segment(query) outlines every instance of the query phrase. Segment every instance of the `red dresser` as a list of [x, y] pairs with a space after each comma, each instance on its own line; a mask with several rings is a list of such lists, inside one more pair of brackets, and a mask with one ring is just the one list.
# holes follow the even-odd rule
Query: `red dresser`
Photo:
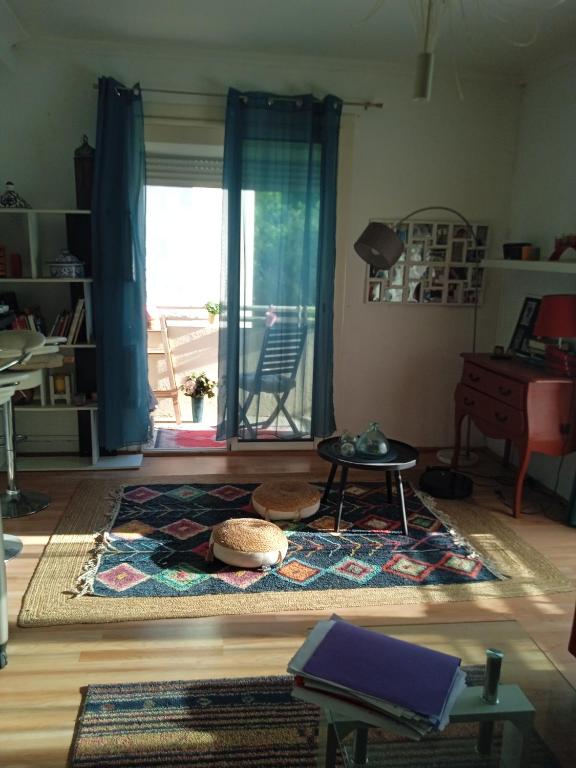
[[557, 457], [576, 450], [576, 381], [545, 373], [545, 369], [533, 366], [516, 359], [503, 360], [493, 359], [489, 354], [463, 354], [464, 362], [462, 378], [455, 391], [455, 467], [461, 443], [461, 422], [467, 414], [484, 435], [506, 440], [504, 461], [508, 462], [511, 444], [518, 449], [519, 461], [513, 508], [516, 518], [521, 513], [523, 484], [532, 452], [540, 452]]

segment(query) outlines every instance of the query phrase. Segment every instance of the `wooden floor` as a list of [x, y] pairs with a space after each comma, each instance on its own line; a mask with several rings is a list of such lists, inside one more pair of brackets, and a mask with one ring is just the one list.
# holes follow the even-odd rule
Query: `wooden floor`
[[[311, 453], [261, 453], [249, 455], [224, 455], [145, 458], [142, 469], [130, 472], [25, 473], [20, 476], [23, 487], [49, 492], [53, 501], [48, 509], [32, 517], [5, 522], [5, 532], [19, 534], [26, 544], [22, 556], [7, 564], [11, 629], [8, 666], [0, 673], [0, 764], [1, 768], [64, 767], [80, 700], [80, 689], [87, 684], [146, 680], [185, 679], [284, 673], [287, 661], [321, 613], [291, 613], [93, 625], [22, 629], [15, 626], [21, 599], [40, 554], [77, 485], [86, 479], [117, 478], [119, 482], [139, 482], [150, 476], [168, 478], [172, 475], [240, 474], [308, 473], [316, 478], [325, 476], [327, 465]], [[415, 631], [408, 636], [415, 641], [431, 641], [430, 630], [440, 647], [451, 648], [465, 658], [472, 647], [503, 644], [524, 658], [523, 666], [515, 667], [516, 683], [530, 685], [529, 677], [546, 668], [555, 681], [550, 694], [538, 696], [539, 729], [548, 741], [558, 740], [558, 724], [566, 724], [564, 742], [558, 750], [566, 756], [563, 765], [574, 766], [576, 697], [576, 660], [566, 650], [576, 598], [576, 591], [533, 597], [355, 609], [339, 613], [365, 626], [412, 625]], [[576, 581], [576, 530], [547, 518], [548, 502], [537, 495], [528, 498], [527, 508], [536, 513], [515, 521], [493, 491], [503, 486], [505, 495], [511, 496], [511, 489], [483, 478], [475, 494], [480, 516], [486, 508], [496, 510], [513, 529]], [[503, 474], [494, 462], [486, 457], [477, 471], [490, 477]], [[433, 454], [422, 456], [421, 467], [435, 462]], [[531, 653], [522, 644], [522, 638], [540, 652]]]

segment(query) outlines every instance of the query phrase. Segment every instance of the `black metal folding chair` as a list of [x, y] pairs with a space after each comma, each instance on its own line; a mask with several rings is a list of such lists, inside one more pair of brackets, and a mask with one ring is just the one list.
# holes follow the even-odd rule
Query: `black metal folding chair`
[[[240, 374], [239, 388], [247, 393], [243, 403], [239, 403], [239, 426], [244, 426], [252, 439], [256, 436], [256, 429], [267, 429], [282, 412], [294, 434], [298, 435], [301, 433], [286, 405], [289, 394], [295, 388], [296, 379], [307, 337], [307, 326], [288, 323], [279, 323], [265, 329], [265, 331], [259, 358], [255, 372]], [[251, 424], [247, 413], [255, 397], [260, 398], [262, 393], [272, 394], [276, 401], [273, 413], [262, 422]]]

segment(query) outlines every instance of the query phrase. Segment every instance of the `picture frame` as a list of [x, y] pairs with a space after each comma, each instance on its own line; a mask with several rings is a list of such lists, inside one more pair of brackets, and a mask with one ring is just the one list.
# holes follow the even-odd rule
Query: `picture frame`
[[516, 356], [527, 357], [539, 357], [530, 348], [530, 341], [533, 337], [533, 331], [541, 301], [540, 297], [528, 296], [524, 300], [509, 346], [508, 351]]
[[471, 223], [470, 228], [454, 222], [439, 220], [426, 220], [387, 225], [396, 230], [405, 247], [396, 264], [391, 269], [383, 269], [379, 266], [366, 265], [364, 302], [374, 304], [399, 303], [415, 305], [442, 306], [454, 307], [481, 304], [483, 300], [484, 272], [481, 264], [488, 254], [489, 226], [485, 223]]

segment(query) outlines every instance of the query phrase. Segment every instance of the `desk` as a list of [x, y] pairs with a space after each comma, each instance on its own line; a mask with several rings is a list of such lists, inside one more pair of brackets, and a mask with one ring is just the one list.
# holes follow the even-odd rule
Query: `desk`
[[461, 442], [461, 422], [467, 414], [484, 435], [507, 440], [503, 463], [508, 464], [511, 444], [518, 448], [519, 460], [513, 506], [514, 517], [521, 514], [523, 485], [532, 452], [540, 452], [554, 456], [560, 456], [576, 450], [576, 382], [570, 379], [547, 373], [545, 369], [533, 366], [516, 359], [496, 360], [488, 354], [463, 354], [464, 362], [462, 377], [455, 391], [455, 446], [453, 464], [456, 468]]

